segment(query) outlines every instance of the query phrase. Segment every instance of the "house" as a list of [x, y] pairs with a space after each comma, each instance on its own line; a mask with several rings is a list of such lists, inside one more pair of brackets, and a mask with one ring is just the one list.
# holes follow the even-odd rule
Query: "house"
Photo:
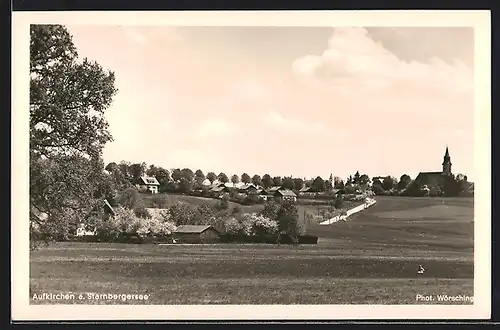
[[274, 198], [279, 200], [286, 201], [296, 202], [297, 198], [296, 194], [293, 191], [286, 189], [282, 190], [278, 190], [273, 194]]
[[315, 194], [314, 188], [305, 186], [304, 187], [300, 189], [298, 193], [302, 196], [306, 196], [313, 197]]
[[210, 225], [180, 225], [173, 233], [174, 237], [177, 242], [195, 244], [202, 244], [215, 243], [219, 242], [220, 238], [220, 233], [214, 228]]
[[209, 188], [211, 190], [215, 188], [224, 187], [225, 187], [225, 184], [221, 182], [219, 182], [217, 183], [211, 184]]
[[212, 188], [210, 191], [211, 192], [216, 196], [220, 198], [222, 198], [224, 195], [229, 193], [230, 191], [230, 189], [224, 185], [221, 186]]
[[155, 177], [146, 176], [142, 176], [138, 181], [136, 184], [137, 189], [142, 192], [147, 192], [153, 194], [157, 194], [159, 189], [160, 184], [159, 183]]
[[238, 188], [238, 192], [243, 193], [249, 195], [256, 195], [258, 192], [258, 190], [256, 186], [252, 184], [245, 184]]
[[274, 195], [275, 192], [280, 190], [285, 189], [281, 186], [274, 186], [270, 188], [267, 191], [268, 194], [273, 195]]

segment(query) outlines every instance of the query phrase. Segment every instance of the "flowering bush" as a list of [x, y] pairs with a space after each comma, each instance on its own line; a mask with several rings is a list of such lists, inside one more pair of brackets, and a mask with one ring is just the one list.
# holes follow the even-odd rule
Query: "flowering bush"
[[255, 213], [247, 213], [242, 216], [240, 224], [241, 226], [241, 232], [245, 235], [250, 236], [255, 235], [270, 234], [275, 234], [278, 230], [278, 223], [274, 220], [268, 218], [262, 215]]
[[278, 230], [278, 225], [277, 221], [261, 216], [254, 214], [253, 216], [255, 220], [254, 225], [254, 230], [256, 233], [269, 234], [273, 234], [277, 232]]
[[180, 201], [168, 208], [168, 212], [170, 215], [172, 220], [178, 225], [189, 225], [193, 224], [196, 213], [195, 208], [188, 204]]
[[222, 228], [221, 228], [224, 233], [232, 235], [236, 235], [240, 233], [242, 230], [242, 226], [240, 222], [234, 217], [227, 217], [222, 223]]
[[160, 213], [156, 213], [147, 218], [138, 217], [133, 210], [131, 210], [120, 206], [115, 209], [115, 215], [104, 221], [99, 224], [97, 230], [98, 234], [108, 237], [115, 238], [125, 234], [131, 235], [136, 234], [142, 237], [149, 236], [166, 236], [171, 234], [175, 230], [175, 226], [170, 220], [170, 216], [167, 212]]
[[251, 214], [246, 213], [245, 215], [244, 213], [240, 219], [241, 231], [241, 233], [247, 236], [252, 236], [254, 233], [254, 228], [255, 218], [256, 217]]
[[164, 219], [159, 217], [152, 217], [150, 218], [143, 218], [141, 219], [139, 228], [137, 230], [137, 234], [142, 237], [151, 236], [167, 236], [171, 234], [176, 228], [172, 222], [164, 221]]

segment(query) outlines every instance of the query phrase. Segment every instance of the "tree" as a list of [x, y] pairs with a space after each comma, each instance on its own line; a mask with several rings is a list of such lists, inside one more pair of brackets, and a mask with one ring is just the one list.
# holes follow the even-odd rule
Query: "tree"
[[231, 181], [233, 184], [233, 186], [237, 186], [235, 185], [238, 184], [240, 180], [238, 175], [236, 174], [235, 174], [231, 177]]
[[363, 186], [365, 186], [369, 185], [370, 181], [370, 179], [368, 175], [366, 174], [362, 174], [359, 178], [359, 184]]
[[131, 177], [130, 167], [131, 163], [126, 161], [121, 161], [119, 165], [117, 166], [119, 167], [122, 174], [125, 179], [126, 180], [130, 180], [132, 176]]
[[354, 181], [353, 183], [353, 179], [352, 176], [349, 176], [346, 181], [346, 186], [350, 186], [353, 185]]
[[[63, 239], [67, 238], [71, 231], [76, 229], [79, 223], [88, 223], [103, 205], [103, 199], [114, 199], [114, 187], [110, 176], [104, 175], [104, 165], [100, 159], [93, 158], [89, 159], [73, 155], [61, 155], [48, 158], [30, 158], [30, 223], [49, 238], [55, 238]], [[47, 216], [44, 220], [37, 215], [45, 212]]]
[[141, 197], [137, 189], [133, 188], [127, 188], [120, 192], [120, 193], [117, 199], [118, 203], [123, 207], [127, 209], [133, 210], [140, 202]]
[[198, 169], [195, 173], [195, 180], [200, 184], [202, 184], [204, 182], [206, 178], [202, 170]]
[[252, 180], [248, 174], [247, 173], [243, 173], [241, 176], [241, 182], [245, 183], [243, 184], [248, 184], [252, 182]]
[[191, 181], [184, 177], [182, 177], [179, 184], [179, 188], [180, 192], [185, 193], [187, 194], [192, 192], [193, 188], [193, 181]]
[[312, 184], [312, 189], [317, 192], [324, 192], [326, 188], [326, 186], [324, 180], [319, 176], [315, 178]]
[[256, 186], [262, 186], [263, 182], [262, 184], [262, 177], [261, 179], [260, 175], [255, 174], [252, 178], [252, 183]]
[[360, 175], [359, 171], [356, 171], [356, 172], [353, 179], [352, 178], [352, 183], [355, 184], [360, 184]]
[[229, 179], [225, 173], [221, 172], [218, 176], [217, 178], [219, 182], [226, 183], [230, 180]]
[[289, 235], [294, 241], [294, 242], [298, 242], [298, 236], [305, 233], [305, 224], [299, 220], [298, 211], [297, 207], [292, 203], [288, 202], [284, 202], [281, 206], [277, 213], [277, 220], [280, 232], [283, 232]]
[[403, 174], [400, 178], [400, 180], [398, 184], [398, 188], [399, 190], [403, 190], [408, 187], [408, 186], [411, 182], [412, 181], [410, 176], [406, 174]]
[[229, 200], [228, 196], [223, 196], [223, 198], [218, 201], [215, 207], [216, 207], [216, 210], [221, 211], [229, 209]]
[[135, 181], [139, 180], [145, 173], [146, 171], [146, 165], [143, 161], [143, 163], [137, 163], [130, 165], [129, 169], [131, 173], [132, 179]]
[[303, 179], [299, 178], [295, 178], [293, 179], [294, 183], [294, 186], [296, 190], [299, 190], [303, 188], [304, 184], [304, 183]]
[[329, 179], [328, 181], [324, 181], [325, 189], [325, 191], [330, 192], [333, 190], [332, 182]]
[[272, 179], [273, 181], [273, 185], [276, 186], [281, 186], [282, 184], [282, 178], [279, 176], [277, 176]]
[[265, 203], [264, 208], [259, 214], [263, 216], [273, 220], [277, 219], [278, 211], [279, 211], [281, 206], [277, 203], [273, 201], [269, 201]]
[[171, 176], [174, 182], [179, 183], [183, 177], [183, 175], [180, 169], [176, 168], [178, 169], [173, 169], [172, 172]]
[[334, 179], [333, 174], [330, 174], [328, 182], [329, 181], [330, 182], [330, 186], [333, 187]]
[[[111, 104], [116, 93], [114, 73], [103, 69], [100, 65], [85, 58], [78, 62], [78, 53], [66, 28], [60, 25], [44, 25], [30, 26], [30, 101], [29, 135], [30, 151], [30, 224], [37, 224], [29, 228], [50, 231], [49, 236], [65, 237], [77, 222], [88, 220], [90, 215], [102, 204], [102, 187], [112, 183], [104, 173], [104, 165], [102, 161], [102, 150], [106, 143], [112, 141], [104, 115]], [[48, 215], [44, 220], [39, 217], [40, 211]]]
[[208, 172], [206, 178], [207, 179], [209, 180], [212, 185], [213, 183], [217, 178], [216, 174], [213, 172]]
[[342, 181], [340, 177], [335, 177], [334, 180], [334, 188], [337, 189], [342, 189], [344, 188], [344, 184], [343, 179]]
[[380, 180], [379, 178], [373, 178], [372, 183], [372, 190], [375, 194], [376, 195], [382, 195], [384, 191], [383, 184]]
[[387, 176], [383, 179], [382, 184], [382, 188], [386, 191], [393, 189], [395, 185], [394, 179], [392, 177], [388, 176]]
[[103, 69], [97, 62], [91, 62], [85, 58], [80, 63], [77, 51], [72, 41], [72, 37], [64, 26], [58, 25], [47, 25], [31, 25], [30, 33], [30, 150], [33, 156], [50, 156], [56, 154], [67, 153], [91, 156], [100, 156], [103, 146], [108, 142], [112, 141], [112, 135], [107, 131], [108, 124], [104, 117], [105, 110], [111, 105], [113, 98], [117, 91], [114, 85], [115, 79], [114, 73]]
[[182, 178], [186, 179], [188, 182], [192, 182], [195, 176], [195, 175], [191, 169], [185, 168], [181, 170]]
[[344, 197], [340, 196], [336, 198], [334, 204], [335, 209], [339, 209], [343, 208], [344, 202], [343, 198]]
[[285, 177], [282, 181], [282, 187], [285, 189], [294, 190], [295, 188], [295, 184], [294, 180], [290, 177]]
[[124, 184], [125, 182], [125, 177], [117, 164], [113, 162], [110, 162], [105, 168], [105, 170], [109, 172], [111, 175], [115, 184], [120, 185]]
[[269, 188], [273, 186], [273, 180], [269, 174], [265, 174], [262, 178], [262, 183], [264, 188]]
[[169, 171], [161, 167], [160, 166], [157, 170], [156, 174], [156, 178], [160, 184], [159, 190], [162, 192], [166, 192], [168, 190], [167, 187], [171, 180]]

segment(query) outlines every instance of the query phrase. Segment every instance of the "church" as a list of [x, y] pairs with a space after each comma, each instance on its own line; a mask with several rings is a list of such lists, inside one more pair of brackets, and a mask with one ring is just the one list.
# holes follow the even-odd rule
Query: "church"
[[420, 172], [413, 182], [418, 183], [422, 186], [426, 184], [429, 188], [435, 186], [442, 186], [446, 177], [452, 177], [452, 169], [451, 156], [450, 158], [448, 147], [446, 149], [442, 164], [442, 171], [434, 172]]

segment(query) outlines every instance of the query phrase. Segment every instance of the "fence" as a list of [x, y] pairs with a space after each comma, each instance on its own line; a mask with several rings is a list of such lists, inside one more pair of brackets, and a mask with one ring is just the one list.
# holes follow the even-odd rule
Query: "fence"
[[376, 203], [376, 200], [369, 198], [365, 199], [365, 203], [348, 210], [345, 214], [334, 217], [330, 219], [324, 221], [319, 224], [321, 225], [329, 225], [336, 222], [341, 221], [345, 221], [351, 215], [370, 207]]

